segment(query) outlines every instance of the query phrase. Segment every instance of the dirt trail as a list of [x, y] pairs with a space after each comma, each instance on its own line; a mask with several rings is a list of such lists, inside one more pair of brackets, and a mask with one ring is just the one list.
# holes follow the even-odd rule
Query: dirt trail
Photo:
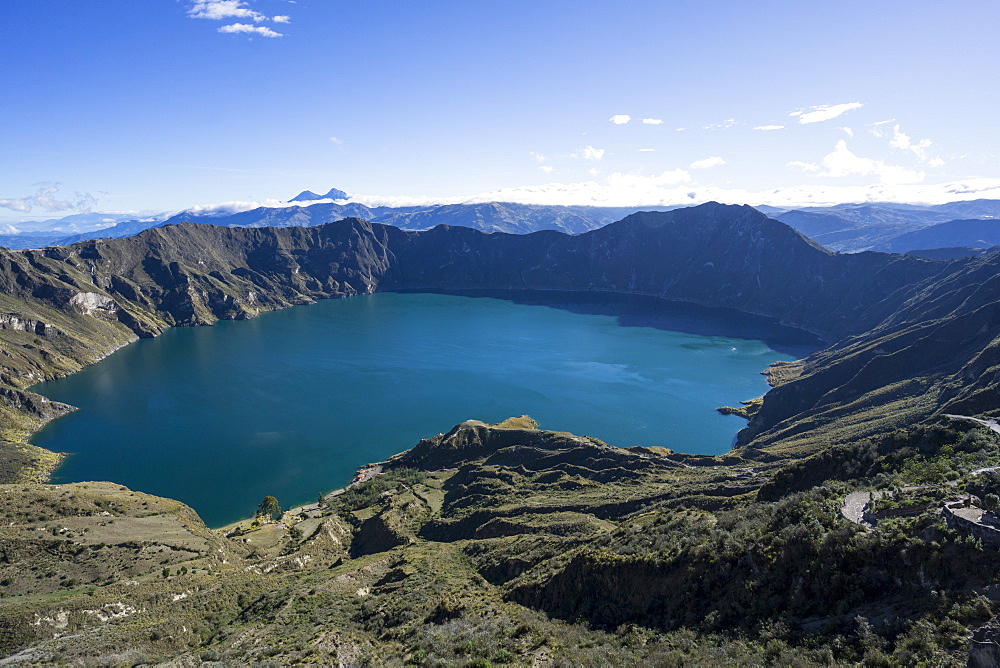
[[973, 421], [992, 430], [992, 431], [1000, 435], [1000, 423], [998, 423], [997, 419], [990, 419], [986, 420], [968, 416], [952, 414], [945, 414], [945, 416], [954, 419], [963, 419]]
[[864, 520], [865, 510], [871, 500], [871, 492], [852, 492], [846, 496], [841, 511], [842, 515], [851, 522], [871, 528], [871, 524]]

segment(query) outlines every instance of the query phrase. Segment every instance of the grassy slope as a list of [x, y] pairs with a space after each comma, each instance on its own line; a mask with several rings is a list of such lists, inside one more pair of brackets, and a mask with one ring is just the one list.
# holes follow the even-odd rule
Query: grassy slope
[[[872, 539], [838, 519], [837, 501], [850, 487], [827, 486], [774, 503], [757, 503], [753, 493], [772, 476], [761, 471], [932, 416], [945, 405], [984, 406], [993, 395], [993, 264], [962, 263], [947, 280], [924, 278], [915, 294], [897, 294], [898, 281], [919, 278], [922, 264], [892, 263], [880, 276], [883, 300], [852, 312], [867, 322], [879, 314], [884, 324], [803, 361], [771, 369], [773, 386], [735, 454], [722, 458], [611, 448], [592, 439], [532, 430], [525, 420], [494, 427], [472, 424], [419, 445], [395, 463], [439, 473], [392, 474], [342, 496], [327, 509], [227, 538], [210, 534], [185, 508], [109, 486], [58, 492], [29, 485], [7, 485], [8, 508], [27, 511], [9, 519], [1, 564], [12, 594], [0, 600], [0, 637], [7, 652], [29, 648], [23, 660], [121, 663], [165, 657], [304, 660], [387, 663], [411, 660], [522, 662], [780, 662], [783, 656], [818, 662], [880, 656], [955, 658], [963, 629], [990, 615], [968, 592], [994, 570], [993, 557], [927, 517]], [[135, 238], [36, 252], [1, 254], [0, 403], [7, 477], [37, 475], [46, 462], [18, 439], [64, 409], [22, 390], [30, 382], [71, 372], [134, 339], [176, 325], [209, 324], [217, 319], [251, 317], [262, 310], [374, 290], [383, 279], [398, 287], [400, 254], [419, 237], [356, 221], [308, 230], [227, 230], [191, 226], [154, 230]], [[491, 253], [545, 288], [553, 278], [517, 265], [523, 240], [483, 235]], [[592, 261], [622, 252], [592, 236], [580, 242]], [[940, 342], [957, 341], [949, 328], [978, 333], [961, 341], [959, 355], [939, 359]], [[810, 576], [813, 561], [868, 587]], [[647, 246], [648, 229], [627, 227], [629, 242]], [[800, 300], [796, 318], [829, 317]], [[751, 289], [736, 296], [759, 312], [761, 296]], [[199, 544], [198, 551], [167, 544], [171, 534]], [[934, 599], [922, 594], [932, 571], [931, 585], [948, 594]], [[885, 583], [906, 581], [899, 601]], [[675, 595], [687, 607], [684, 614], [664, 603]], [[703, 256], [685, 270], [695, 274], [710, 260]], [[81, 293], [111, 298], [78, 304]], [[479, 242], [459, 230], [457, 246]], [[888, 609], [901, 621], [890, 623], [877, 612]], [[739, 271], [759, 270], [762, 255]], [[738, 244], [757, 233], [743, 226]], [[725, 635], [737, 627], [751, 640]]]
[[[533, 429], [523, 421], [498, 427], [468, 422], [390, 461], [388, 473], [329, 500], [325, 506], [288, 513], [277, 523], [230, 528], [230, 538], [206, 530], [186, 506], [103, 483], [58, 486], [0, 486], [7, 507], [0, 575], [10, 594], [0, 600], [0, 644], [23, 662], [77, 662], [93, 665], [205, 660], [434, 665], [539, 664], [817, 664], [834, 661], [963, 663], [967, 629], [989, 618], [993, 603], [971, 593], [993, 583], [1000, 557], [944, 527], [932, 513], [895, 521], [875, 533], [848, 523], [837, 510], [848, 483], [830, 484], [768, 502], [755, 502], [753, 492], [766, 479], [744, 465], [684, 464], [683, 457], [617, 450], [588, 439]], [[966, 429], [903, 439], [871, 452], [887, 486], [897, 485], [906, 476], [932, 476], [942, 452], [965, 448], [958, 480], [977, 464], [1000, 462], [1000, 449], [988, 434]], [[924, 456], [914, 450], [894, 463], [885, 457], [931, 443]], [[431, 460], [433, 471], [404, 466]], [[793, 472], [784, 485], [813, 472]], [[849, 454], [829, 467], [850, 464]]]

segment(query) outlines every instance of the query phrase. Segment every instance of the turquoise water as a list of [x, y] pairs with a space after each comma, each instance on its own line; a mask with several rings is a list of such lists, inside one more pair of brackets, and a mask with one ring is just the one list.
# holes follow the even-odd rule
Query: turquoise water
[[275, 495], [285, 507], [314, 500], [317, 494], [346, 484], [360, 465], [381, 460], [469, 418], [495, 422], [512, 415], [529, 414], [547, 428], [595, 436], [618, 446], [657, 445], [697, 453], [725, 453], [743, 420], [719, 415], [714, 408], [763, 394], [768, 387], [760, 373], [770, 362], [804, 355], [816, 346], [799, 333], [735, 312], [655, 302], [574, 295], [507, 295], [510, 299], [437, 294], [382, 293], [271, 312], [249, 321], [221, 322], [212, 327], [171, 329], [156, 339], [141, 340], [71, 377], [34, 386], [35, 391], [81, 409], [46, 426], [31, 442], [46, 448], [73, 454], [57, 472], [54, 481], [111, 480], [148, 493], [179, 499], [193, 506], [211, 527], [250, 515], [264, 495]]

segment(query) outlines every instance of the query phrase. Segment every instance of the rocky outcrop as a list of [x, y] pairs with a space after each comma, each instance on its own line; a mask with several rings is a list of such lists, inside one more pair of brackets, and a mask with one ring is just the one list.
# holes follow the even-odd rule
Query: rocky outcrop
[[350, 553], [352, 558], [356, 558], [389, 550], [395, 547], [408, 544], [414, 540], [402, 527], [399, 519], [393, 509], [388, 509], [369, 518], [361, 523], [351, 543]]
[[0, 314], [0, 330], [6, 330], [21, 331], [40, 336], [52, 335], [58, 333], [58, 329], [42, 321], [29, 319], [24, 319], [14, 314]]

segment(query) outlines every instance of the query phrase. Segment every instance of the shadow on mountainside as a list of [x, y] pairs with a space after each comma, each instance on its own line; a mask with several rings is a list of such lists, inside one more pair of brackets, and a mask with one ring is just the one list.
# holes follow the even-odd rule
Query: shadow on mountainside
[[780, 324], [773, 318], [751, 314], [729, 308], [711, 307], [638, 295], [627, 295], [605, 292], [586, 292], [526, 290], [452, 290], [420, 289], [416, 290], [394, 290], [392, 292], [444, 294], [480, 298], [502, 299], [518, 304], [550, 307], [578, 314], [612, 316], [621, 327], [645, 327], [709, 337], [724, 337], [762, 341], [775, 351], [798, 358], [802, 358], [822, 347], [824, 343], [818, 336], [800, 329]]

